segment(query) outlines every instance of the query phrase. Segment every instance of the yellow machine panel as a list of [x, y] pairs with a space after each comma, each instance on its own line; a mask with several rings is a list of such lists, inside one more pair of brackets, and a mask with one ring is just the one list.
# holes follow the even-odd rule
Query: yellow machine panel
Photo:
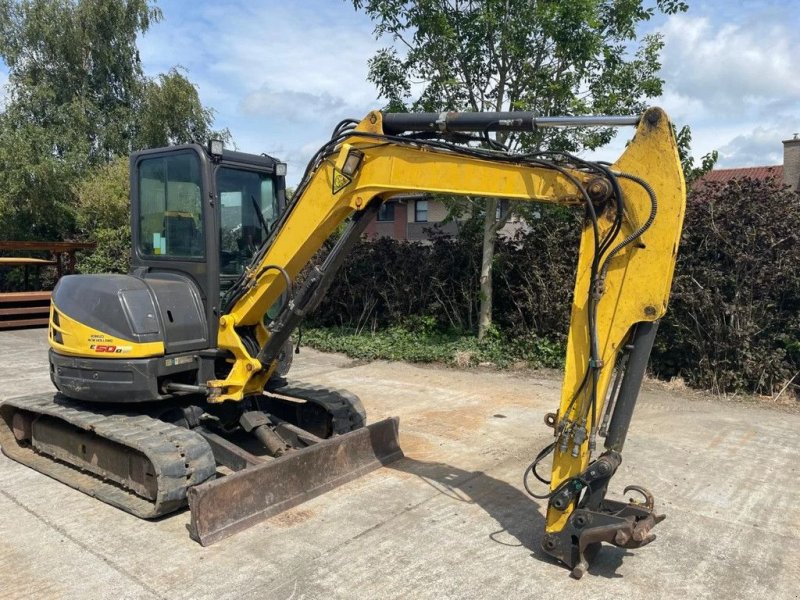
[[53, 304], [51, 306], [48, 342], [51, 348], [63, 355], [79, 357], [104, 358], [143, 358], [164, 355], [164, 342], [153, 342], [139, 343], [115, 337], [87, 326], [71, 318], [63, 313]]

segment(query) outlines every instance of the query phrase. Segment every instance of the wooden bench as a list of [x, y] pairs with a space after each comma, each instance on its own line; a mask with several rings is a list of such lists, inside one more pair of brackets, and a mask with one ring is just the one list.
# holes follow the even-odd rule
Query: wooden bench
[[0, 257], [0, 267], [22, 267], [24, 271], [24, 288], [27, 290], [30, 286], [30, 267], [35, 267], [37, 274], [37, 281], [39, 277], [39, 268], [46, 266], [56, 266], [58, 269], [58, 264], [56, 260], [51, 260], [26, 257]]
[[51, 292], [47, 291], [37, 291], [33, 292], [17, 292], [0, 294], [0, 329], [7, 329], [19, 327], [48, 325], [49, 318]]
[[34, 265], [38, 266], [47, 265], [54, 266], [58, 263], [54, 260], [50, 260], [26, 257], [0, 257], [0, 266], [21, 266]]
[[[40, 258], [24, 256], [0, 256], [0, 268], [24, 268], [24, 289], [29, 290], [29, 270], [34, 267], [37, 272], [43, 267], [56, 267], [56, 281], [65, 274], [72, 274], [75, 270], [75, 254], [77, 250], [93, 249], [97, 244], [89, 242], [48, 242], [26, 241], [0, 241], [0, 252], [48, 252], [52, 258]], [[38, 291], [6, 292], [0, 293], [0, 330], [21, 327], [48, 325], [49, 318], [51, 291]]]

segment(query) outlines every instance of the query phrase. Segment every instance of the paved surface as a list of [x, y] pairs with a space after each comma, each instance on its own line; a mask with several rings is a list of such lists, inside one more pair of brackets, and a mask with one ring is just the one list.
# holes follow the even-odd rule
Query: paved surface
[[[799, 472], [800, 413], [752, 405], [693, 398], [659, 389], [644, 392], [626, 448], [626, 461], [612, 483], [612, 495], [631, 482], [649, 486], [669, 519], [658, 526], [656, 543], [630, 552], [606, 546], [587, 576], [578, 581], [538, 551], [543, 525], [543, 505], [521, 491], [521, 474], [530, 457], [550, 440], [541, 416], [557, 405], [559, 380], [547, 375], [457, 371], [390, 363], [354, 364], [344, 357], [305, 350], [296, 360], [293, 377], [352, 390], [362, 397], [372, 420], [396, 414], [401, 417], [402, 444], [409, 457], [206, 549], [188, 539], [186, 511], [155, 522], [140, 521], [0, 456], [0, 598], [531, 598], [800, 598], [800, 495]], [[0, 333], [0, 397], [49, 390], [43, 329]]]

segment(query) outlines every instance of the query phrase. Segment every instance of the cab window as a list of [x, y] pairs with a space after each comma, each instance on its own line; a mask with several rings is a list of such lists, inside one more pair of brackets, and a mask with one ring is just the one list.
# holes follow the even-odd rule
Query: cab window
[[199, 157], [193, 151], [143, 159], [139, 164], [138, 194], [140, 221], [139, 251], [144, 255], [153, 257], [204, 258], [201, 181], [201, 170]]
[[266, 239], [272, 226], [278, 215], [276, 191], [273, 178], [270, 174], [227, 167], [220, 167], [217, 171], [217, 190], [219, 195], [220, 217], [220, 254], [221, 274], [226, 275], [239, 275], [250, 262], [255, 252]]

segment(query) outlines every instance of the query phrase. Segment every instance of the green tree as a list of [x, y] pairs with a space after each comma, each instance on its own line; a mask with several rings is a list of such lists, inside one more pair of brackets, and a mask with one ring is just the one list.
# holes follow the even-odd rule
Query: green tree
[[120, 157], [107, 164], [96, 167], [82, 180], [75, 187], [77, 207], [77, 236], [85, 240], [95, 241], [98, 245], [94, 250], [79, 254], [77, 264], [79, 271], [84, 273], [129, 272], [131, 244], [129, 160], [125, 157]]
[[100, 164], [129, 150], [143, 78], [135, 38], [161, 16], [146, 0], [0, 0], [0, 56], [9, 68], [8, 101], [0, 120], [0, 225], [10, 237], [56, 239], [73, 235], [76, 225], [73, 187], [93, 164]]
[[140, 148], [156, 147], [193, 141], [202, 141], [215, 137], [229, 143], [230, 135], [228, 130], [212, 131], [214, 111], [210, 108], [204, 107], [200, 99], [195, 86], [179, 69], [174, 67], [167, 74], [161, 74], [155, 79], [145, 82], [142, 99], [142, 107], [137, 125], [136, 146]]
[[673, 132], [675, 133], [676, 141], [687, 188], [691, 188], [694, 182], [713, 169], [718, 159], [718, 151], [714, 150], [706, 154], [701, 158], [699, 166], [695, 166], [695, 161], [691, 152], [691, 146], [692, 136], [690, 127], [686, 125], [679, 130], [673, 125]]
[[[540, 115], [621, 114], [640, 113], [645, 107], [645, 100], [660, 95], [663, 83], [659, 76], [659, 57], [663, 44], [660, 34], [638, 35], [638, 27], [659, 11], [670, 14], [687, 10], [687, 3], [677, 0], [575, 0], [567, 1], [523, 0], [352, 0], [356, 9], [364, 11], [376, 24], [375, 37], [389, 40], [393, 44], [378, 51], [369, 62], [369, 77], [392, 110], [460, 110], [483, 111], [531, 110]], [[615, 133], [609, 129], [586, 128], [578, 130], [547, 130], [518, 135], [498, 133], [495, 140], [515, 150], [535, 151], [542, 149], [573, 151], [595, 148], [608, 142]], [[497, 198], [484, 201], [482, 259], [480, 275], [481, 302], [478, 329], [480, 338], [490, 329], [492, 317], [492, 268], [497, 231], [504, 225], [510, 211], [497, 215]]]
[[52, 139], [53, 153], [58, 157], [69, 151], [80, 141], [85, 144], [90, 164], [100, 162], [128, 151], [144, 82], [136, 41], [137, 37], [161, 18], [161, 12], [147, 0], [0, 0], [0, 55], [9, 68], [9, 113], [14, 118], [46, 129]]
[[[72, 189], [80, 174], [87, 168], [86, 159], [88, 149], [85, 141], [73, 135], [69, 147], [58, 155], [53, 152], [54, 138], [48, 130], [41, 126], [20, 119], [10, 110], [0, 116], [0, 227], [6, 239], [58, 239], [74, 231], [75, 223]], [[62, 140], [69, 136], [59, 136]]]
[[97, 167], [76, 185], [78, 231], [85, 237], [91, 237], [92, 233], [100, 229], [119, 229], [128, 225], [130, 221], [130, 201], [129, 160], [125, 157], [120, 157], [107, 164]]
[[135, 40], [162, 16], [151, 0], [0, 0], [0, 57], [10, 69], [6, 104], [0, 116], [0, 228], [8, 238], [63, 239], [75, 235], [82, 228], [75, 188], [96, 168], [139, 147], [204, 139], [210, 132], [214, 112], [202, 106], [193, 85], [176, 69], [151, 81], [144, 76]]

